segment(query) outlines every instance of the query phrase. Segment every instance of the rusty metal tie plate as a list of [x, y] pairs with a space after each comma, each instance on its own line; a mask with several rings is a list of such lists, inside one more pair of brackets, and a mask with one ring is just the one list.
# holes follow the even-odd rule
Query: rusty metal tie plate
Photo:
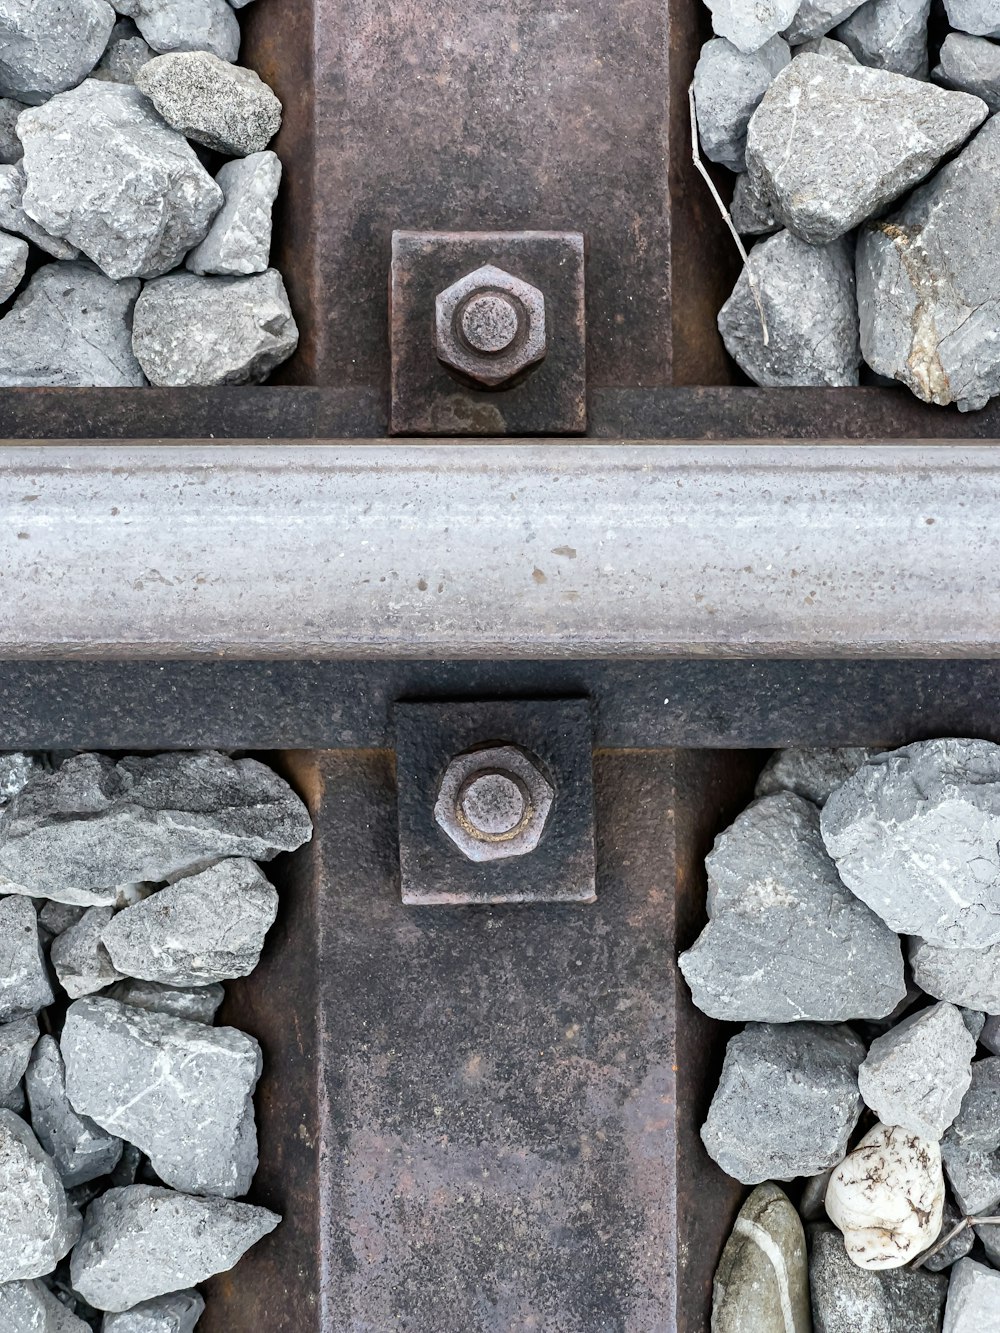
[[390, 298], [392, 373], [391, 431], [400, 435], [485, 435], [578, 434], [586, 431], [586, 340], [583, 235], [547, 231], [459, 233], [398, 231], [393, 234]]
[[587, 700], [401, 703], [395, 709], [400, 856], [403, 902], [416, 906], [540, 902], [554, 903], [593, 902], [595, 895], [591, 706]]

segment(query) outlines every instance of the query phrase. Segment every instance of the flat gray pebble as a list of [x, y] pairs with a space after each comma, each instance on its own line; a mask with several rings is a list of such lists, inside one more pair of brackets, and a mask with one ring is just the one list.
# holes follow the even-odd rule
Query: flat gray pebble
[[758, 799], [719, 836], [706, 861], [709, 922], [692, 948], [680, 955], [679, 964], [697, 1006], [713, 1017], [724, 1020], [787, 1023], [805, 1019], [825, 1022], [883, 1016], [891, 1012], [906, 994], [900, 939], [842, 884], [821, 840], [817, 806], [787, 790]]
[[48, 232], [76, 246], [113, 279], [154, 277], [178, 265], [189, 249], [203, 239], [223, 202], [222, 193], [183, 136], [164, 123], [134, 86], [89, 79], [82, 85], [22, 114], [17, 125], [24, 148], [23, 169], [27, 179], [23, 210]]
[[126, 975], [114, 966], [103, 941], [103, 933], [113, 919], [114, 909], [109, 907], [92, 907], [85, 910], [80, 920], [60, 934], [53, 942], [50, 949], [50, 961], [63, 988], [72, 1000], [101, 990]]
[[964, 33], [975, 35], [1000, 38], [1000, 12], [997, 8], [996, 0], [945, 0], [945, 7], [952, 26]]
[[263, 272], [268, 268], [271, 244], [273, 207], [281, 181], [282, 167], [277, 155], [268, 150], [224, 164], [215, 179], [225, 195], [225, 202], [205, 239], [187, 258], [186, 267], [195, 274], [236, 275]]
[[787, 748], [775, 752], [767, 762], [757, 781], [754, 794], [758, 798], [781, 791], [791, 791], [819, 806], [824, 805], [832, 792], [844, 782], [877, 751], [862, 747], [842, 747], [838, 748]]
[[264, 150], [280, 128], [282, 108], [278, 98], [253, 70], [229, 64], [206, 51], [191, 51], [160, 56], [143, 67], [136, 77], [136, 85], [152, 102], [164, 120], [189, 138], [228, 155], [244, 156]]
[[909, 960], [915, 981], [928, 995], [989, 1014], [1000, 1014], [1000, 943], [980, 949], [950, 948], [932, 945], [917, 936], [909, 940]]
[[948, 1287], [947, 1277], [905, 1268], [879, 1270], [861, 1268], [847, 1254], [842, 1235], [832, 1228], [820, 1227], [812, 1233], [810, 1276], [814, 1333], [939, 1333]]
[[91, 1326], [81, 1319], [57, 1299], [55, 1295], [40, 1281], [19, 1281], [0, 1285], [0, 1326], [4, 1333], [91, 1333]]
[[173, 1188], [233, 1198], [246, 1193], [257, 1167], [257, 1141], [252, 1097], [261, 1071], [260, 1047], [253, 1038], [232, 1028], [214, 1028], [103, 998], [77, 1000], [68, 1010], [61, 1041], [69, 1100], [79, 1113], [146, 1152], [157, 1175]]
[[253, 861], [242, 858], [222, 861], [201, 872], [181, 879], [110, 919], [110, 909], [93, 908], [92, 912], [109, 911], [101, 938], [112, 963], [123, 975], [174, 986], [197, 986], [249, 975], [258, 963], [266, 934], [275, 920], [279, 896]]
[[239, 278], [203, 277], [188, 273], [172, 274], [146, 285], [136, 305], [133, 338], [134, 353], [151, 383], [166, 386], [203, 386], [260, 383], [293, 353], [298, 343], [298, 331], [280, 273], [272, 268], [263, 273]]
[[[786, 230], [758, 242], [749, 253], [749, 271], [744, 267], [733, 291], [718, 315], [718, 326], [728, 352], [747, 375], [758, 385], [772, 387], [811, 386], [857, 386], [861, 361], [852, 241], [844, 236], [828, 245], [809, 245]], [[755, 277], [767, 327], [767, 342], [749, 275]]]
[[30, 1014], [35, 1014], [53, 1001], [54, 995], [45, 964], [34, 905], [24, 898], [13, 896], [0, 899], [0, 1024]]
[[225, 61], [235, 61], [239, 53], [240, 31], [238, 20], [226, 0], [115, 0], [118, 12], [132, 18], [146, 42], [157, 52], [206, 51]]
[[4, 302], [14, 293], [24, 277], [29, 250], [27, 242], [21, 238], [5, 232], [0, 232], [0, 303]]
[[862, 344], [865, 359], [874, 371], [900, 381], [922, 400], [940, 405], [955, 403], [963, 411], [981, 409], [1000, 389], [1000, 266], [995, 248], [981, 242], [982, 221], [1000, 206], [1000, 119], [993, 117], [962, 152], [912, 195], [898, 211], [864, 229], [859, 240], [857, 268]]
[[71, 260], [78, 257], [79, 252], [77, 248], [63, 240], [52, 236], [24, 212], [22, 205], [26, 182], [23, 170], [19, 163], [0, 165], [0, 229], [16, 234], [33, 243], [53, 258], [61, 260]]
[[927, 78], [929, 66], [928, 51], [928, 24], [931, 0], [866, 0], [847, 20], [836, 28], [834, 35], [850, 49], [862, 64], [919, 79]]
[[22, 1101], [20, 1086], [34, 1047], [39, 1037], [39, 1025], [33, 1013], [0, 1024], [0, 1108], [17, 1110]]
[[846, 885], [898, 933], [919, 936], [935, 944], [955, 948], [983, 948], [1000, 941], [1000, 746], [984, 741], [952, 738], [919, 742], [890, 753], [875, 756], [833, 793], [822, 810], [821, 825], [824, 840]]
[[930, 1142], [938, 1142], [957, 1116], [971, 1081], [971, 1065], [977, 1046], [956, 1006], [941, 1002], [910, 1016], [873, 1042], [857, 1076], [862, 1097], [883, 1124], [899, 1127]]
[[121, 1157], [122, 1141], [107, 1133], [86, 1117], [78, 1114], [68, 1100], [65, 1084], [65, 1069], [59, 1046], [54, 1038], [46, 1034], [40, 1037], [32, 1055], [25, 1081], [33, 1129], [42, 1147], [52, 1158], [66, 1188], [87, 1183], [111, 1172]]
[[[35, 272], [7, 315], [0, 322], [0, 387], [139, 387], [147, 382], [131, 348], [132, 315], [140, 284], [136, 280], [115, 282], [85, 262], [47, 264]], [[0, 870], [0, 892], [4, 887]]]
[[710, 159], [738, 172], [745, 171], [746, 132], [749, 120], [777, 72], [790, 62], [791, 56], [788, 44], [780, 37], [774, 36], [755, 52], [744, 53], [724, 38], [714, 38], [703, 46], [694, 74], [694, 84], [699, 138], [703, 152]]
[[989, 112], [982, 100], [889, 72], [814, 56], [800, 56], [777, 75], [751, 119], [747, 139], [747, 169], [757, 177], [788, 229], [815, 246], [829, 243], [866, 220], [927, 176], [943, 157], [965, 142]]
[[952, 32], [947, 35], [941, 49], [939, 63], [931, 76], [942, 85], [977, 96], [986, 102], [992, 112], [1000, 111], [1000, 45], [983, 38]]
[[796, 9], [795, 16], [783, 34], [792, 46], [798, 46], [806, 42], [820, 38], [830, 32], [859, 8], [863, 0], [802, 0]]
[[90, 76], [96, 79], [125, 84], [133, 84], [138, 70], [157, 54], [141, 36], [132, 19], [124, 18], [116, 22], [106, 50]]
[[305, 807], [286, 782], [267, 766], [251, 759], [234, 760], [216, 751], [126, 757], [116, 763], [106, 756], [86, 754], [67, 759], [56, 771], [35, 775], [14, 801], [0, 809], [0, 891], [27, 893], [84, 906], [114, 904], [118, 884], [175, 879], [223, 857], [244, 856], [260, 861], [299, 847], [311, 837], [311, 823]]
[[58, 93], [77, 84], [89, 74], [104, 50], [115, 21], [115, 12], [105, 0], [0, 0], [0, 95], [16, 98], [25, 103], [37, 104]]
[[234, 1266], [248, 1249], [277, 1226], [281, 1218], [267, 1209], [216, 1198], [199, 1198], [151, 1186], [133, 1186], [110, 1190], [89, 1207], [83, 1234], [73, 1253], [71, 1268], [74, 1286], [94, 1308], [122, 1313], [144, 1301], [192, 1286]]
[[847, 1026], [798, 1023], [786, 1025], [751, 1024], [729, 1040], [720, 1081], [700, 1136], [708, 1152], [724, 1171], [745, 1184], [815, 1175], [842, 1161], [863, 1106], [857, 1083], [857, 1073], [866, 1048]]
[[758, 50], [771, 38], [782, 31], [792, 21], [801, 0], [705, 0], [712, 15], [712, 30], [719, 36], [727, 39], [741, 51], [748, 53]]
[[134, 979], [126, 979], [110, 987], [106, 993], [109, 998], [144, 1009], [167, 1014], [190, 1021], [211, 1024], [224, 998], [224, 988], [218, 984], [189, 987], [176, 987]]
[[125, 1312], [107, 1314], [103, 1321], [101, 1333], [194, 1333], [195, 1327], [205, 1308], [205, 1302], [197, 1291], [191, 1290], [162, 1296], [142, 1303]]
[[80, 1213], [70, 1204], [54, 1164], [26, 1123], [11, 1111], [0, 1109], [0, 1284], [47, 1275], [78, 1240], [81, 1226]]

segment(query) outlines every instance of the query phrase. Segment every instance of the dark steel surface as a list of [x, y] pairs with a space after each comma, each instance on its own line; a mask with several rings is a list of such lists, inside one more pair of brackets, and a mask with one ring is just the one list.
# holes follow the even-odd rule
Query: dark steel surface
[[[391, 429], [395, 434], [487, 436], [582, 433], [586, 428], [586, 348], [583, 239], [579, 234], [532, 231], [448, 233], [398, 231], [393, 238], [390, 302], [392, 361]], [[488, 359], [469, 351], [450, 331], [452, 312], [478, 287], [473, 277], [485, 266], [505, 271], [507, 289], [525, 310], [524, 337], [500, 359], [506, 368], [505, 382], [493, 387], [471, 382], [467, 375], [489, 378]], [[448, 328], [442, 333], [441, 305]], [[544, 360], [537, 360], [544, 343]]]
[[[562, 903], [594, 900], [594, 841], [591, 767], [592, 715], [586, 700], [551, 700], [543, 702], [526, 701], [423, 703], [402, 703], [395, 708], [400, 862], [403, 898], [408, 904]], [[530, 754], [547, 779], [555, 799], [539, 844], [524, 855], [479, 862], [470, 860], [436, 822], [434, 805], [451, 760], [480, 746], [515, 745]]]
[[3, 719], [3, 749], [245, 748], [389, 746], [393, 739], [392, 706], [397, 698], [522, 697], [592, 697], [596, 743], [603, 746], [772, 747], [791, 745], [896, 745], [932, 736], [969, 734], [1000, 741], [1000, 661], [640, 661], [628, 663], [421, 662], [369, 663], [216, 661], [192, 662], [0, 662], [0, 715]]

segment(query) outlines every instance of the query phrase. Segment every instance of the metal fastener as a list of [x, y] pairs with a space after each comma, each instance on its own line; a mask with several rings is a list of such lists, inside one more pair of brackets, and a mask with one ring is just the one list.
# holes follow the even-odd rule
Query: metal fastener
[[459, 755], [451, 760], [443, 777], [434, 809], [435, 821], [469, 859], [477, 863], [523, 855], [534, 850], [542, 836], [554, 798], [554, 790], [536, 761], [517, 746], [504, 745], [482, 748]]
[[539, 289], [494, 265], [485, 265], [464, 277], [439, 294], [436, 300], [435, 338], [438, 358], [446, 365], [486, 387], [498, 389], [546, 356], [545, 299]]

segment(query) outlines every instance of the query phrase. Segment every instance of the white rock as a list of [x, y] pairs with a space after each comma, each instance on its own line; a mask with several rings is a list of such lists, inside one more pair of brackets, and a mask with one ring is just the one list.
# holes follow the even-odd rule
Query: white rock
[[952, 1268], [942, 1333], [1000, 1333], [1000, 1272], [965, 1257]]
[[870, 1131], [832, 1173], [826, 1196], [826, 1212], [842, 1232], [848, 1254], [859, 1267], [877, 1269], [901, 1267], [935, 1242], [941, 1229], [945, 1195], [940, 1148], [937, 1143], [926, 1141], [897, 1127], [880, 1124]]
[[958, 1008], [943, 1001], [910, 1016], [873, 1042], [858, 1074], [859, 1088], [866, 1104], [877, 1114], [882, 1122], [901, 1127], [915, 1135], [937, 1142], [955, 1119], [971, 1083], [971, 1064], [977, 1046]]

